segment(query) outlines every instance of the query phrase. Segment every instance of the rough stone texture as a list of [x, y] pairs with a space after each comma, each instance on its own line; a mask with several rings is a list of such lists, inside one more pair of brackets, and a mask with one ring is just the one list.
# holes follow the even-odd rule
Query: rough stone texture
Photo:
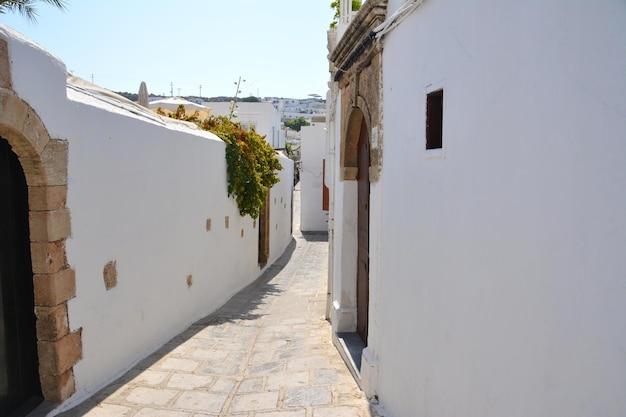
[[38, 242], [56, 241], [68, 238], [71, 234], [71, 224], [69, 210], [65, 208], [51, 211], [30, 211], [29, 216], [31, 241]]
[[10, 89], [12, 88], [12, 84], [11, 69], [9, 59], [9, 53], [7, 41], [4, 39], [0, 39], [0, 88]]
[[106, 290], [110, 290], [117, 286], [117, 272], [116, 261], [110, 261], [104, 266], [103, 271], [103, 276]]
[[67, 186], [38, 186], [34, 187], [29, 187], [28, 192], [30, 211], [40, 211], [57, 210], [65, 207], [67, 198]]
[[55, 242], [31, 242], [31, 256], [33, 271], [34, 274], [53, 274], [67, 267], [67, 262], [65, 250], [65, 241], [59, 241]]
[[323, 238], [305, 238], [298, 230], [299, 193], [296, 187], [294, 206], [295, 238], [278, 261], [269, 267], [258, 280], [237, 294], [215, 313], [195, 323], [117, 381], [84, 403], [61, 415], [66, 416], [85, 416], [105, 407], [115, 406], [127, 409], [126, 417], [147, 416], [177, 416], [187, 413], [194, 417], [238, 416], [243, 417], [308, 417], [323, 416], [346, 417], [377, 417], [332, 344], [330, 324], [325, 320], [328, 244]]
[[42, 124], [34, 110], [30, 109], [26, 116], [22, 130], [22, 134], [26, 137], [37, 153], [41, 153], [43, 151], [50, 141], [50, 137], [43, 124]]
[[67, 307], [66, 303], [63, 303], [54, 307], [44, 307], [36, 306], [35, 311], [37, 319], [37, 338], [41, 341], [55, 341], [60, 339], [69, 333], [69, 327]]
[[27, 115], [31, 108], [23, 102], [20, 98], [12, 94], [4, 94], [2, 102], [2, 107], [3, 111], [0, 115], [0, 123], [9, 126], [17, 132], [22, 132]]
[[47, 174], [47, 185], [67, 185], [68, 143], [69, 142], [60, 140], [50, 140], [41, 154], [41, 159]]
[[51, 307], [56, 306], [74, 297], [76, 293], [75, 274], [74, 269], [67, 268], [51, 274], [39, 274], [34, 276], [34, 289], [35, 305], [40, 306], [46, 306]]
[[60, 375], [44, 375], [40, 377], [43, 395], [45, 399], [49, 401], [60, 402], [66, 399], [75, 392], [75, 383], [72, 369], [70, 369]]
[[82, 357], [82, 348], [81, 335], [82, 329], [79, 329], [78, 331], [71, 333], [60, 339], [52, 342], [44, 341], [38, 341], [39, 358], [49, 358], [45, 361], [40, 361], [39, 367], [41, 376], [51, 376], [60, 375], [71, 369]]

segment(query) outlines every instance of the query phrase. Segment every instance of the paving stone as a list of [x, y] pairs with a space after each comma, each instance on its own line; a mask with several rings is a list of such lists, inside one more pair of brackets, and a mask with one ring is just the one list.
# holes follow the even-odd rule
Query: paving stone
[[263, 377], [258, 377], [256, 378], [248, 378], [243, 380], [240, 385], [238, 389], [238, 394], [258, 392], [262, 388], [263, 384]]
[[277, 406], [279, 393], [277, 392], [272, 392], [248, 394], [244, 394], [235, 396], [228, 412], [240, 412], [257, 411], [275, 409]]
[[208, 387], [214, 381], [214, 377], [210, 376], [177, 373], [177, 374], [172, 375], [167, 384], [168, 389], [169, 388], [187, 390], [192, 390], [203, 387]]
[[134, 389], [133, 389], [126, 399], [129, 402], [147, 405], [166, 405], [178, 392], [173, 390], [139, 387]]
[[296, 358], [300, 358], [306, 355], [310, 351], [305, 347], [297, 347], [295, 348], [291, 348], [279, 351], [273, 352], [274, 358], [279, 360], [282, 359]]
[[230, 350], [239, 350], [243, 351], [247, 350], [247, 344], [246, 342], [231, 340], [220, 340], [217, 344], [217, 349]]
[[226, 401], [228, 397], [226, 394], [222, 394], [194, 391], [184, 391], [176, 401], [173, 406], [176, 409], [198, 411], [205, 413], [219, 413]]
[[270, 362], [266, 363], [256, 364], [250, 366], [247, 370], [245, 374], [254, 376], [257, 375], [265, 375], [278, 373], [284, 371], [285, 366], [285, 362]]
[[110, 404], [103, 404], [93, 408], [85, 413], [81, 415], [88, 417], [126, 417], [132, 409], [122, 406]]
[[290, 373], [283, 373], [275, 375], [268, 376], [266, 386], [266, 390], [277, 390], [283, 388], [296, 387], [307, 386], [309, 383], [309, 371], [302, 371], [304, 372]]
[[365, 414], [362, 408], [345, 406], [337, 406], [339, 407], [325, 408], [315, 408], [313, 412], [313, 417], [368, 417], [371, 415], [369, 413]]
[[251, 355], [250, 359], [250, 363], [258, 363], [271, 362], [274, 356], [275, 352], [272, 350], [267, 350], [265, 351], [255, 352]]
[[202, 369], [202, 373], [217, 375], [223, 375], [230, 376], [238, 374], [240, 371], [240, 364], [236, 363], [228, 362], [210, 361], [212, 362], [205, 363]]
[[331, 395], [329, 390], [324, 387], [315, 387], [311, 388], [298, 388], [286, 390], [285, 394], [284, 405], [290, 407], [301, 406], [301, 407], [317, 405], [325, 405], [331, 403]]
[[288, 411], [276, 411], [256, 413], [255, 412], [254, 417], [306, 417], [306, 412], [305, 408], [300, 410]]
[[321, 369], [316, 371], [315, 381], [315, 385], [328, 385], [338, 383], [340, 380], [340, 378], [337, 370], [331, 369]]
[[200, 348], [196, 347], [191, 350], [188, 356], [195, 359], [210, 359], [214, 360], [221, 359], [226, 359], [231, 352], [224, 350], [220, 350], [205, 348]]
[[130, 384], [143, 385], [151, 385], [155, 386], [160, 384], [169, 376], [169, 372], [148, 370], [143, 370], [143, 371], [136, 373], [134, 377], [129, 381]]
[[230, 393], [233, 389], [235, 385], [235, 381], [231, 379], [223, 378], [218, 378], [214, 385], [211, 387], [211, 391], [213, 392]]
[[191, 413], [184, 412], [180, 412], [169, 410], [160, 410], [149, 408], [143, 408], [133, 417], [192, 417]]
[[288, 342], [285, 340], [274, 340], [270, 342], [260, 343], [256, 343], [253, 350], [255, 352], [263, 352], [272, 351], [285, 348], [288, 346]]
[[327, 358], [323, 356], [310, 356], [312, 357], [296, 358], [288, 360], [287, 365], [287, 370], [305, 370], [326, 368], [329, 362]]
[[191, 372], [198, 368], [200, 364], [200, 362], [194, 360], [169, 357], [162, 361], [157, 367], [161, 369], [165, 369], [177, 371]]

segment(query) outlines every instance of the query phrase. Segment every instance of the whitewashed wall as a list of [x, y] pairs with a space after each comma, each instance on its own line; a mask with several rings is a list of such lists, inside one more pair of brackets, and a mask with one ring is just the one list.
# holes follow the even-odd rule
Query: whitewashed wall
[[[379, 303], [370, 309], [370, 351], [380, 364], [372, 386], [388, 416], [611, 416], [626, 415], [626, 97], [626, 3], [620, 0], [593, 2], [561, 0], [524, 2], [428, 0], [384, 39], [384, 157], [376, 204], [380, 205], [380, 215], [371, 217], [371, 225], [380, 235], [370, 242], [371, 255], [379, 259], [380, 289], [373, 288]], [[444, 88], [443, 151], [424, 151], [426, 91]], [[400, 0], [389, 0], [389, 15], [404, 3]]]
[[281, 161], [283, 169], [280, 173], [281, 181], [272, 188], [270, 194], [270, 265], [281, 255], [285, 248], [287, 243], [292, 240], [293, 206], [292, 202], [293, 192], [293, 186], [294, 164], [292, 160], [282, 156]]
[[[257, 263], [258, 228], [250, 217], [241, 218], [235, 201], [227, 197], [225, 144], [214, 135], [194, 129], [183, 123], [163, 120], [114, 101], [105, 101], [66, 85], [66, 70], [64, 64], [17, 34], [3, 30], [10, 40], [14, 90], [36, 111], [52, 136], [68, 140], [69, 148], [67, 206], [71, 214], [72, 237], [66, 241], [68, 262], [76, 272], [76, 297], [69, 302], [69, 321], [71, 330], [82, 328], [83, 358], [74, 368], [77, 392], [65, 405], [76, 403], [100, 388], [194, 322], [214, 311], [262, 273]], [[271, 216], [269, 265], [277, 259], [290, 241], [293, 162], [281, 155], [281, 182], [271, 190], [271, 196], [282, 203], [282, 209], [272, 209]], [[118, 286], [106, 291], [103, 278], [103, 268], [110, 261], [117, 262]], [[186, 279], [190, 274], [194, 283], [189, 287]], [[212, 224], [207, 231], [208, 218]]]
[[324, 179], [323, 178], [323, 164], [326, 154], [326, 123], [313, 123], [309, 126], [302, 126], [300, 133], [301, 137], [301, 172], [300, 176], [301, 198], [301, 229], [304, 231], [328, 231], [328, 211], [324, 211], [322, 203]]

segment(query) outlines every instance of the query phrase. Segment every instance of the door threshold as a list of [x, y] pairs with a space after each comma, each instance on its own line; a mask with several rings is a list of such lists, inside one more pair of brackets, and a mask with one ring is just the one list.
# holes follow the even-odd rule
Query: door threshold
[[361, 388], [361, 375], [360, 377], [362, 352], [366, 346], [360, 337], [357, 332], [343, 332], [339, 333], [335, 333], [333, 339], [334, 343], [356, 382]]

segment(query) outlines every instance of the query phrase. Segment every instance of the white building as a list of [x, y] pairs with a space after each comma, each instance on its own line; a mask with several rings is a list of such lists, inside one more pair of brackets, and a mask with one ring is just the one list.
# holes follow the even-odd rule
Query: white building
[[[351, 365], [366, 394], [377, 398], [387, 417], [432, 416], [626, 416], [626, 53], [626, 3], [620, 0], [592, 2], [561, 0], [526, 2], [430, 0], [426, 1], [368, 0], [330, 52], [334, 70], [329, 113], [330, 158], [334, 160], [331, 196], [332, 322], [340, 351], [360, 329], [365, 347]], [[370, 210], [360, 210], [359, 182], [364, 183], [364, 200]], [[359, 262], [365, 262], [365, 279], [359, 278]], [[359, 286], [364, 287], [365, 302], [358, 301]]]
[[[266, 136], [266, 140], [270, 145], [276, 149], [285, 149], [285, 138], [284, 133], [281, 129], [281, 115], [271, 102], [244, 102], [238, 101], [233, 114], [237, 117], [232, 119], [242, 124], [245, 129], [254, 128], [257, 133]], [[222, 116], [230, 116], [233, 104], [229, 102], [202, 102], [203, 106], [211, 108], [211, 115]]]
[[8, 27], [0, 25], [0, 226], [0, 414], [5, 415], [35, 397], [61, 405], [53, 413], [66, 409], [98, 391], [201, 317], [205, 317], [254, 280], [282, 253], [291, 239], [291, 203], [293, 184], [293, 163], [281, 156], [280, 182], [270, 190], [269, 200], [282, 203], [269, 205], [259, 218], [241, 217], [235, 200], [227, 196], [225, 143], [217, 137], [190, 124], [159, 116], [124, 99], [68, 80], [65, 64]]
[[301, 230], [308, 232], [328, 232], [328, 197], [329, 189], [324, 182], [326, 147], [326, 124], [322, 122], [314, 122], [309, 126], [302, 126], [300, 132], [301, 136], [300, 147], [301, 163], [300, 172], [301, 206]]

